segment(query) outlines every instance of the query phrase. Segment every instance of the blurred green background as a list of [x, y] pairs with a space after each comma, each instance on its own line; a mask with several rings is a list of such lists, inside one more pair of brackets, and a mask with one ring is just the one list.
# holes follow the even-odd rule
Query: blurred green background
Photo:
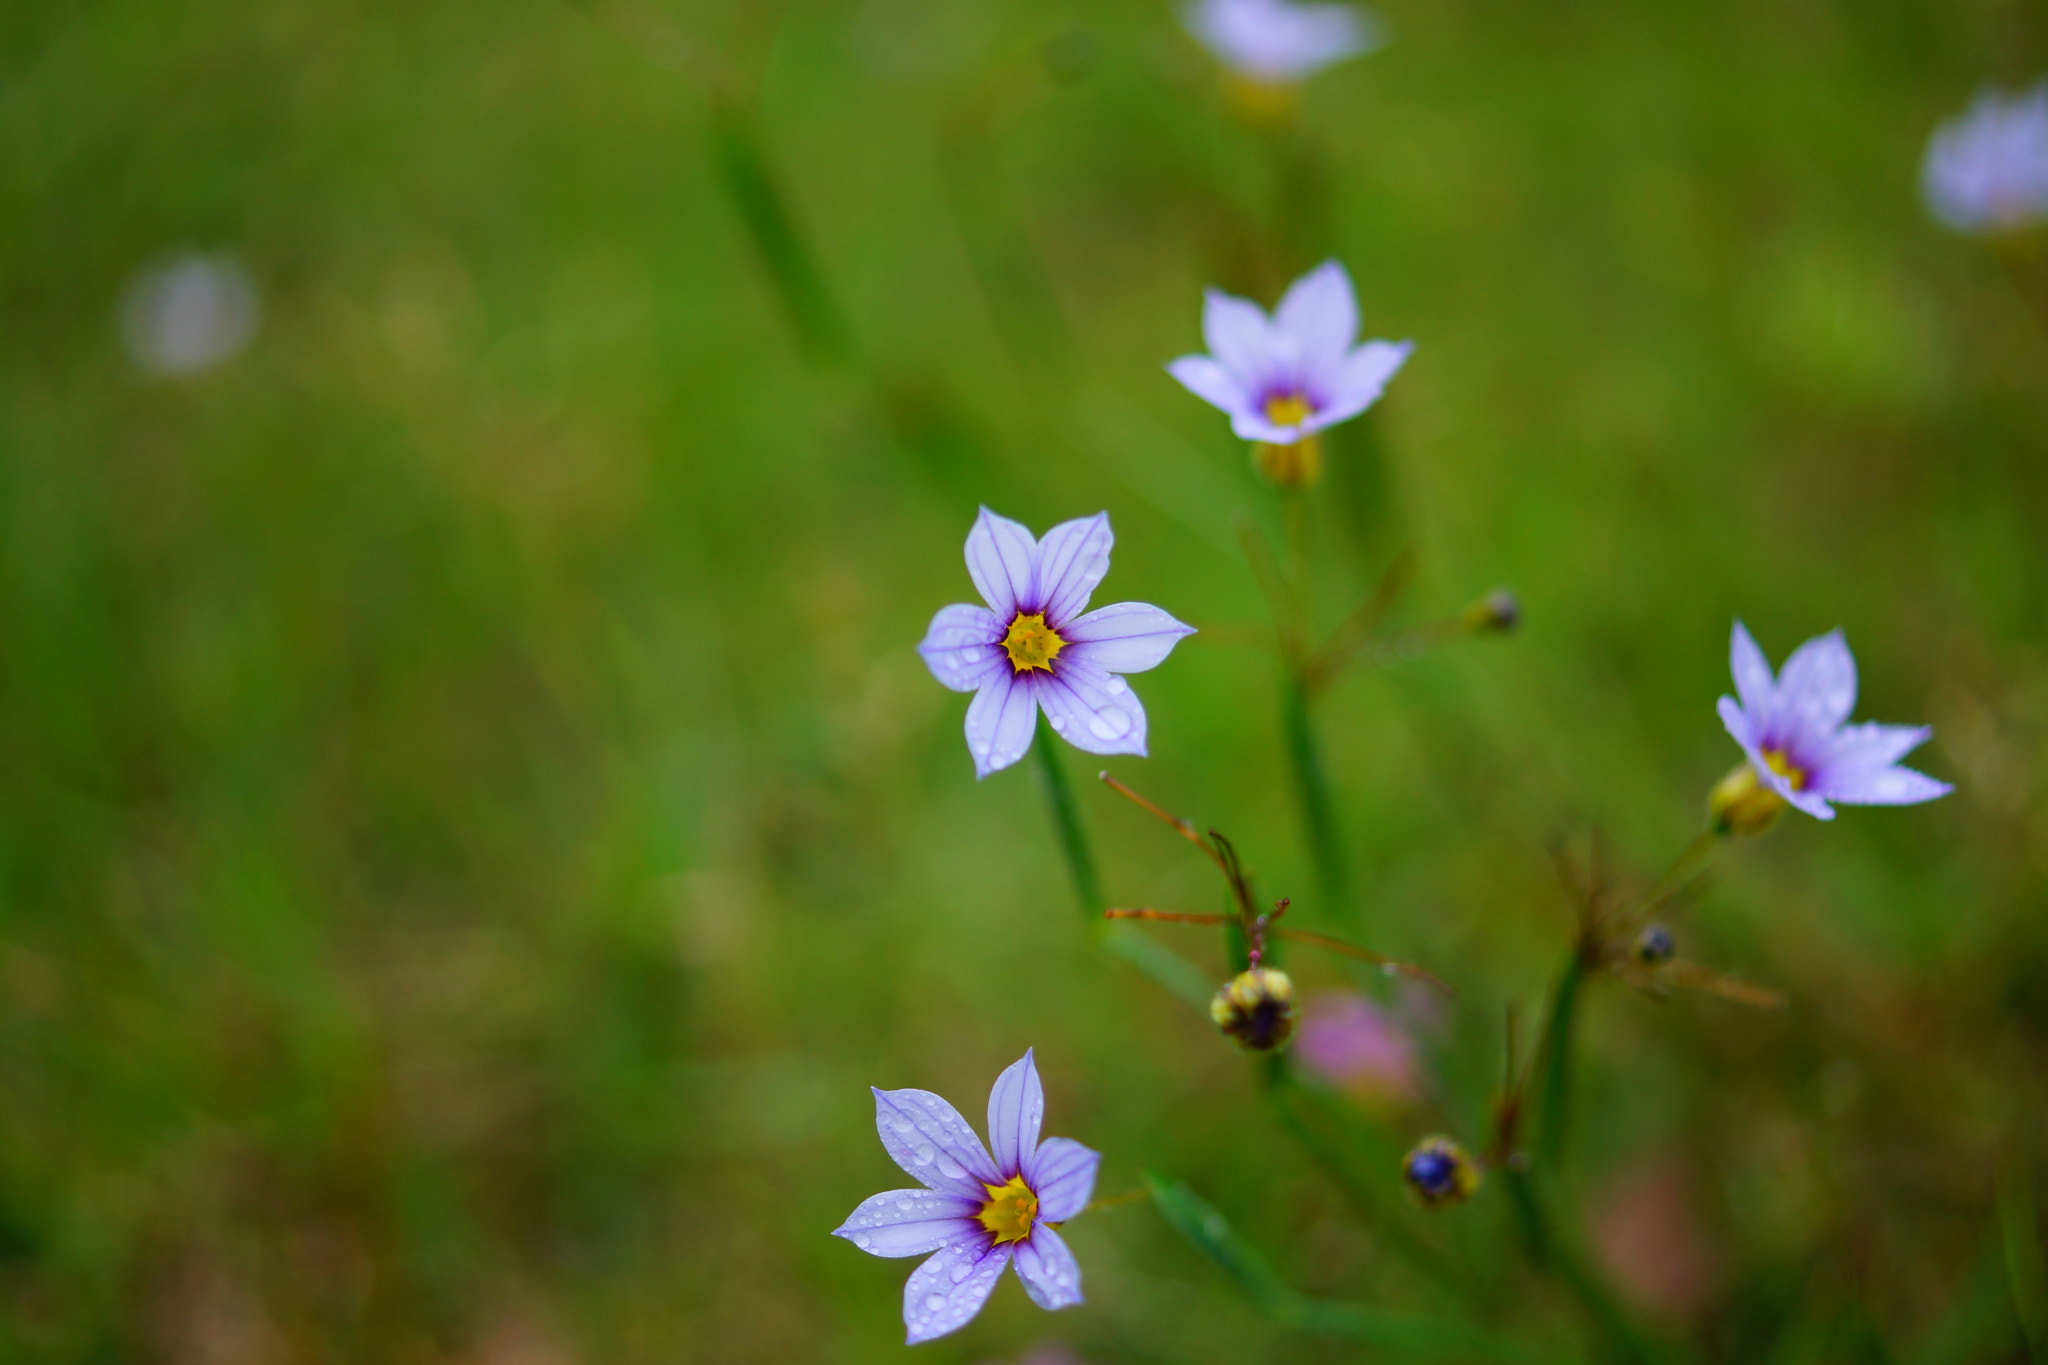
[[[1696, 832], [1705, 791], [1739, 756], [1713, 713], [1737, 614], [1773, 657], [1839, 623], [1860, 659], [1863, 717], [1936, 726], [1914, 763], [1958, 785], [1937, 805], [1801, 819], [1734, 849], [1679, 929], [1687, 953], [1791, 992], [1783, 1016], [1598, 983], [1588, 1004], [1569, 1204], [1645, 1330], [1726, 1362], [2026, 1360], [2026, 1267], [2040, 1245], [2048, 1036], [2048, 265], [1942, 232], [1917, 197], [1924, 139], [1985, 81], [2017, 86], [2048, 68], [2048, 14], [2023, 2], [1384, 3], [1394, 46], [1316, 78], [1285, 126], [1248, 123], [1167, 5], [1142, 0], [103, 4], [0, 16], [0, 1313], [0, 1359], [66, 1361], [753, 1362], [898, 1360], [905, 1273], [826, 1235], [862, 1197], [902, 1182], [875, 1139], [868, 1084], [937, 1089], [978, 1122], [994, 1073], [1035, 1045], [1056, 1132], [1103, 1150], [1102, 1196], [1158, 1171], [1199, 1189], [1304, 1292], [1442, 1311], [1262, 1106], [1258, 1078], [1202, 1018], [1092, 945], [1026, 765], [975, 783], [960, 717], [912, 651], [934, 609], [971, 596], [960, 545], [979, 502], [1043, 528], [1106, 507], [1120, 539], [1102, 600], [1145, 599], [1206, 629], [1138, 683], [1154, 756], [1106, 765], [1171, 809], [1225, 830], [1302, 922], [1423, 962], [1461, 990], [1426, 1042], [1425, 1098], [1360, 1112], [1366, 1164], [1408, 1227], [1515, 1288], [1502, 1329], [1549, 1351], [1587, 1339], [1569, 1297], [1519, 1261], [1498, 1189], [1435, 1219], [1403, 1209], [1393, 1158], [1426, 1131], [1483, 1144], [1506, 1003], [1535, 1019], [1571, 930], [1545, 847], [1599, 828], [1639, 885]], [[1421, 565], [1398, 622], [1435, 618], [1498, 583], [1521, 594], [1525, 629], [1343, 681], [1318, 712], [1357, 896], [1318, 904], [1279, 742], [1279, 677], [1235, 524], [1279, 525], [1240, 442], [1159, 367], [1196, 348], [1204, 283], [1271, 300], [1326, 254], [1350, 266], [1370, 334], [1418, 342], [1378, 410], [1334, 435], [1314, 523], [1319, 618], [1331, 624], [1405, 545]], [[1139, 1201], [1072, 1225], [1091, 1303], [1048, 1317], [1006, 1283], [977, 1321], [923, 1359], [1009, 1362], [1053, 1340], [1090, 1362], [1394, 1358], [1275, 1326]], [[236, 254], [264, 310], [246, 351], [185, 379], [140, 374], [120, 341], [133, 276], [183, 248]], [[1064, 751], [1114, 901], [1211, 910], [1214, 876], [1187, 847], [1089, 781], [1098, 761]], [[1220, 945], [1195, 930], [1154, 933], [1221, 980]], [[1290, 957], [1309, 992], [1354, 981], [1341, 961]]]

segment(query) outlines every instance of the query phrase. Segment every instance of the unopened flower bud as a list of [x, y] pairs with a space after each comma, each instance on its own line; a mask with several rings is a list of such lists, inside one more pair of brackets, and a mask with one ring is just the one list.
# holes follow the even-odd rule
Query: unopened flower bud
[[1477, 1190], [1481, 1177], [1478, 1167], [1457, 1143], [1444, 1136], [1425, 1137], [1404, 1159], [1402, 1170], [1405, 1181], [1424, 1205], [1433, 1208], [1451, 1207], [1466, 1201]]
[[1291, 1039], [1296, 1027], [1292, 981], [1283, 971], [1256, 966], [1238, 975], [1218, 990], [1211, 1003], [1210, 1014], [1220, 1030], [1249, 1051], [1267, 1052], [1279, 1049]]
[[1631, 955], [1637, 963], [1648, 966], [1658, 965], [1670, 960], [1675, 954], [1676, 947], [1674, 937], [1667, 926], [1654, 922], [1644, 926], [1631, 946]]
[[1510, 633], [1519, 625], [1521, 610], [1518, 598], [1507, 589], [1499, 588], [1488, 593], [1465, 608], [1461, 614], [1461, 622], [1468, 630]]
[[1745, 760], [1727, 774], [1714, 788], [1710, 797], [1710, 813], [1716, 832], [1723, 834], [1758, 834], [1770, 828], [1788, 806], [1779, 794], [1759, 780], [1753, 766]]
[[1320, 440], [1314, 435], [1308, 435], [1293, 444], [1282, 445], [1260, 442], [1254, 448], [1254, 465], [1263, 478], [1280, 487], [1306, 488], [1314, 485], [1320, 478], [1322, 463]]

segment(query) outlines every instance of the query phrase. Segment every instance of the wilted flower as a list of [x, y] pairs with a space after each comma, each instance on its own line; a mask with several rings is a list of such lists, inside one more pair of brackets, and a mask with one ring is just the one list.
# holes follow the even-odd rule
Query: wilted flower
[[892, 1159], [927, 1188], [884, 1192], [865, 1200], [835, 1233], [876, 1256], [905, 1257], [935, 1252], [906, 1282], [903, 1313], [911, 1345], [958, 1330], [979, 1312], [1005, 1267], [1013, 1264], [1032, 1302], [1050, 1311], [1082, 1303], [1079, 1266], [1054, 1227], [1080, 1213], [1090, 1200], [1100, 1155], [1069, 1138], [1038, 1139], [1045, 1101], [1031, 1051], [1000, 1074], [990, 1094], [988, 1127], [993, 1156], [954, 1107], [934, 1093], [916, 1089], [875, 1091], [878, 1134]]
[[976, 693], [964, 720], [967, 743], [980, 778], [1017, 762], [1029, 748], [1041, 707], [1056, 732], [1078, 748], [1097, 754], [1146, 754], [1146, 716], [1137, 698], [1120, 675], [1152, 669], [1193, 629], [1148, 603], [1119, 602], [1082, 615], [1092, 592], [1107, 572], [1113, 539], [1107, 513], [1062, 523], [1035, 542], [1027, 528], [983, 508], [965, 543], [968, 573], [989, 606], [953, 605], [939, 610], [918, 650], [936, 678], [951, 690]]
[[1270, 319], [1256, 304], [1213, 289], [1206, 292], [1202, 331], [1210, 354], [1180, 357], [1166, 367], [1191, 392], [1229, 414], [1236, 434], [1257, 444], [1260, 470], [1278, 484], [1311, 484], [1321, 468], [1319, 451], [1312, 439], [1319, 430], [1358, 415], [1373, 403], [1412, 350], [1412, 343], [1376, 340], [1355, 346], [1360, 321], [1352, 284], [1343, 267], [1333, 259], [1292, 284]]
[[1334, 1086], [1405, 1099], [1416, 1092], [1414, 1049], [1409, 1036], [1388, 1014], [1365, 996], [1351, 993], [1330, 993], [1309, 999], [1293, 1053], [1304, 1067]]
[[1980, 93], [1967, 114], [1939, 126], [1930, 140], [1923, 168], [1923, 188], [1929, 207], [1940, 221], [1959, 232], [1976, 233], [2011, 231], [2048, 217], [2048, 80], [2023, 95], [2007, 96], [1993, 90]]
[[1247, 1050], [1265, 1052], [1281, 1048], [1293, 1037], [1295, 1022], [1292, 979], [1278, 969], [1251, 967], [1221, 987], [1211, 1001], [1210, 1012], [1217, 1027]]
[[1222, 63], [1249, 80], [1272, 84], [1297, 81], [1344, 60], [1376, 50], [1386, 42], [1381, 26], [1366, 12], [1347, 4], [1299, 4], [1286, 0], [1200, 0], [1184, 16], [1189, 31]]
[[1897, 760], [1929, 737], [1931, 728], [1874, 724], [1845, 725], [1857, 697], [1855, 662], [1839, 630], [1806, 642], [1790, 656], [1775, 680], [1765, 657], [1739, 620], [1732, 631], [1731, 666], [1740, 702], [1723, 695], [1717, 705], [1725, 725], [1749, 759], [1716, 788], [1712, 802], [1717, 823], [1733, 832], [1751, 832], [1766, 826], [1786, 802], [1820, 819], [1833, 819], [1830, 801], [1849, 804], [1909, 804], [1933, 799], [1952, 791], [1951, 785], [1897, 765]]
[[257, 327], [259, 309], [256, 291], [245, 269], [232, 256], [189, 254], [137, 275], [127, 289], [122, 312], [122, 334], [132, 360], [146, 373], [181, 378], [204, 371], [231, 357], [246, 345]]
[[1403, 1160], [1403, 1176], [1412, 1191], [1427, 1206], [1434, 1208], [1447, 1207], [1462, 1203], [1476, 1191], [1481, 1178], [1478, 1168], [1461, 1146], [1447, 1137], [1431, 1136], [1422, 1140]]

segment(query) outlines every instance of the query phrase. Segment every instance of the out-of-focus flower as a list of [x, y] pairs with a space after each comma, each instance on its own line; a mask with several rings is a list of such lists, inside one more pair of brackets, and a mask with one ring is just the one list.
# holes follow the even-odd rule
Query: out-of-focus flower
[[1080, 749], [1099, 754], [1146, 754], [1146, 715], [1137, 698], [1120, 675], [1152, 669], [1193, 629], [1149, 604], [1125, 602], [1082, 613], [1108, 569], [1113, 538], [1107, 514], [1061, 523], [1035, 542], [1027, 528], [983, 508], [966, 541], [967, 570], [988, 607], [958, 604], [939, 610], [918, 650], [935, 677], [951, 690], [977, 693], [965, 717], [966, 741], [980, 778], [1017, 762], [1029, 748], [1041, 707], [1056, 733]]
[[1718, 701], [1719, 715], [1747, 756], [1747, 776], [1740, 767], [1715, 789], [1712, 806], [1719, 827], [1741, 834], [1765, 827], [1786, 802], [1822, 820], [1834, 818], [1830, 801], [1848, 804], [1909, 804], [1930, 800], [1952, 791], [1951, 785], [1897, 765], [1898, 760], [1930, 736], [1930, 728], [1874, 724], [1845, 725], [1857, 697], [1855, 662], [1839, 630], [1805, 642], [1789, 658], [1775, 679], [1764, 655], [1739, 620], [1732, 631], [1731, 666], [1740, 701], [1724, 695]]
[[1445, 1136], [1433, 1136], [1422, 1139], [1403, 1159], [1403, 1176], [1411, 1191], [1429, 1208], [1442, 1208], [1464, 1203], [1477, 1189], [1482, 1177], [1479, 1169], [1460, 1145]]
[[906, 1257], [936, 1252], [908, 1277], [902, 1308], [910, 1345], [958, 1330], [979, 1312], [1005, 1267], [1013, 1265], [1031, 1300], [1044, 1309], [1055, 1310], [1082, 1303], [1079, 1266], [1054, 1227], [1080, 1213], [1091, 1198], [1099, 1154], [1068, 1138], [1038, 1139], [1045, 1101], [1031, 1051], [1000, 1074], [990, 1094], [988, 1126], [992, 1156], [962, 1116], [943, 1098], [922, 1089], [874, 1090], [879, 1138], [891, 1157], [926, 1188], [885, 1192], [867, 1199], [834, 1233], [875, 1256]]
[[2023, 95], [2008, 96], [1996, 91], [1981, 92], [1967, 113], [1938, 127], [1930, 140], [1923, 168], [1923, 188], [1930, 210], [1944, 224], [1963, 233], [1994, 233], [2015, 230], [2048, 218], [2048, 80]]
[[144, 372], [167, 377], [185, 377], [207, 370], [238, 353], [253, 336], [259, 317], [258, 295], [245, 269], [231, 256], [191, 254], [137, 275], [127, 288], [122, 310], [122, 335], [132, 361]]
[[1602, 1262], [1626, 1296], [1643, 1307], [1690, 1318], [1709, 1305], [1722, 1286], [1723, 1272], [1721, 1248], [1699, 1206], [1695, 1179], [1682, 1159], [1656, 1158], [1623, 1176], [1617, 1187], [1595, 1203], [1587, 1218], [1592, 1242]]
[[1249, 1051], [1272, 1052], [1286, 1045], [1296, 1031], [1292, 979], [1285, 973], [1273, 968], [1252, 967], [1223, 985], [1212, 999], [1210, 1011], [1217, 1028]]
[[1350, 4], [1300, 4], [1285, 0], [1200, 0], [1185, 13], [1185, 26], [1221, 63], [1247, 79], [1269, 84], [1297, 82], [1327, 67], [1380, 48], [1386, 41], [1382, 26], [1368, 13]]
[[1366, 996], [1350, 993], [1326, 993], [1307, 1001], [1294, 1051], [1302, 1065], [1334, 1087], [1394, 1099], [1412, 1098], [1417, 1090], [1412, 1042], [1398, 1024]]
[[1168, 363], [1168, 372], [1192, 392], [1227, 413], [1238, 436], [1260, 444], [1257, 456], [1261, 471], [1278, 484], [1312, 484], [1320, 469], [1320, 455], [1311, 438], [1324, 428], [1358, 415], [1373, 403], [1413, 350], [1413, 343], [1375, 340], [1355, 345], [1360, 319], [1352, 283], [1342, 265], [1333, 260], [1322, 264], [1291, 286], [1270, 318], [1255, 304], [1210, 288], [1205, 295], [1203, 333], [1210, 354], [1185, 356]]

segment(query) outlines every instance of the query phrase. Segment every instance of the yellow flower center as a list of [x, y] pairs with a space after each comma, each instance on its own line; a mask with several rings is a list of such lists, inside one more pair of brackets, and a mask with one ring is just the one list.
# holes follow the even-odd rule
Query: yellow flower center
[[992, 1235], [996, 1244], [1022, 1241], [1029, 1236], [1038, 1210], [1038, 1199], [1019, 1174], [1003, 1186], [985, 1185], [989, 1198], [977, 1215], [978, 1220]]
[[1764, 756], [1767, 766], [1775, 773], [1786, 780], [1794, 791], [1803, 790], [1807, 779], [1805, 771], [1792, 764], [1784, 751], [1775, 749], [1764, 751]]
[[1268, 420], [1278, 426], [1297, 426], [1313, 414], [1315, 408], [1300, 394], [1291, 393], [1267, 398], [1265, 405], [1265, 414]]
[[1003, 643], [1015, 671], [1019, 673], [1035, 669], [1051, 672], [1051, 662], [1067, 643], [1045, 622], [1044, 613], [1020, 614], [1011, 623]]

